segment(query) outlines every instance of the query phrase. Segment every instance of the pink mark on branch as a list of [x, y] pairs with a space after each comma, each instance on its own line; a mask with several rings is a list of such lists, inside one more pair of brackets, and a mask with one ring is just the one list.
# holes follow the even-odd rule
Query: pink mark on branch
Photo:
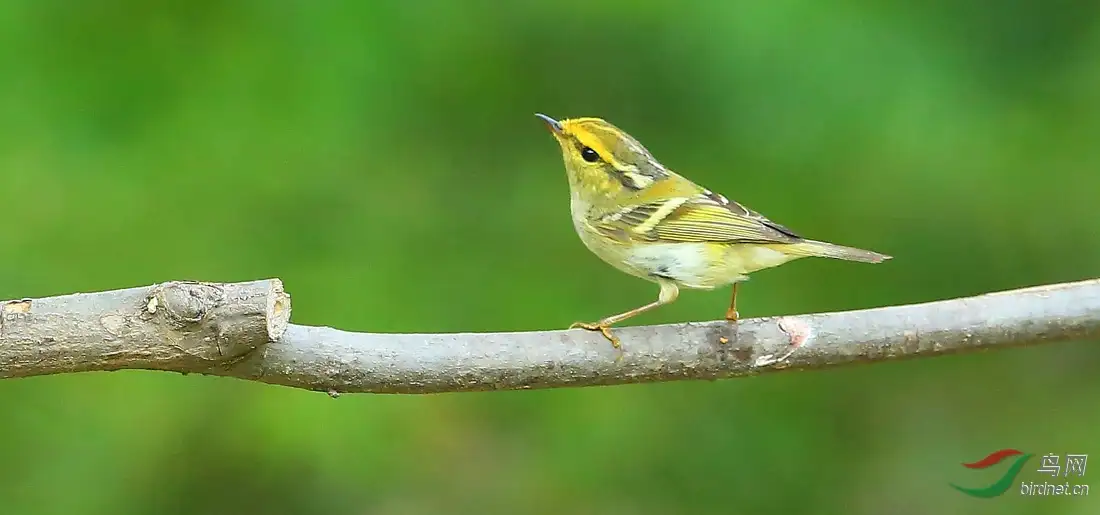
[[797, 318], [783, 317], [778, 320], [778, 328], [790, 337], [789, 345], [792, 351], [797, 348], [802, 346], [812, 335], [812, 329], [809, 324]]
[[800, 319], [792, 317], [782, 317], [777, 320], [778, 328], [789, 337], [789, 341], [786, 350], [782, 355], [777, 357], [772, 354], [763, 355], [756, 359], [754, 366], [758, 367], [771, 365], [780, 363], [788, 359], [795, 351], [803, 346], [812, 338], [813, 334], [812, 327], [808, 324]]

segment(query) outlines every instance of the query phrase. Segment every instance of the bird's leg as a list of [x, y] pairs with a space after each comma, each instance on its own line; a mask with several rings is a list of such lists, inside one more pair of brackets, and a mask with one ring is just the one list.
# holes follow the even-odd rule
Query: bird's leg
[[736, 300], [738, 288], [738, 283], [734, 282], [732, 286], [732, 291], [730, 305], [726, 313], [725, 318], [731, 322], [735, 322], [739, 319], [739, 315], [736, 309]]
[[645, 312], [670, 303], [677, 299], [679, 291], [675, 283], [665, 280], [659, 282], [661, 289], [657, 300], [643, 306], [618, 314], [606, 317], [595, 323], [577, 322], [570, 325], [569, 329], [580, 328], [592, 331], [598, 331], [611, 342], [612, 346], [617, 349], [621, 347], [620, 340], [610, 332], [610, 326]]

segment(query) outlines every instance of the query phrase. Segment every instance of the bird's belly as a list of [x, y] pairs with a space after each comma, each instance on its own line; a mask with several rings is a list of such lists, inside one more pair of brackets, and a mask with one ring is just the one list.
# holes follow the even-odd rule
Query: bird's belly
[[796, 258], [771, 248], [755, 245], [730, 245], [700, 242], [696, 243], [663, 243], [634, 246], [625, 261], [628, 266], [638, 271], [635, 275], [644, 275], [671, 279], [683, 286], [698, 289], [711, 289], [746, 280], [749, 274], [755, 271], [780, 265]]
[[657, 243], [638, 245], [632, 248], [625, 260], [628, 266], [636, 269], [653, 278], [666, 278], [686, 287], [700, 289], [709, 289], [733, 282], [724, 277], [722, 271], [721, 249], [714, 244], [702, 243]]

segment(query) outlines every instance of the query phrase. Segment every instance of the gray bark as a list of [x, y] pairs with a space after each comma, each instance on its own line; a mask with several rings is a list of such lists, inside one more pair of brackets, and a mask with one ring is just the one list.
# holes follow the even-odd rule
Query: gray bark
[[291, 302], [278, 280], [231, 284], [177, 282], [134, 289], [5, 302], [0, 319], [0, 377], [16, 377], [82, 371], [137, 368], [218, 375], [327, 392], [424, 393], [620, 384], [688, 379], [719, 379], [781, 370], [804, 369], [1060, 341], [1100, 339], [1100, 280], [1093, 279], [920, 304], [831, 313], [749, 319], [734, 323], [722, 321], [614, 328], [624, 348], [616, 351], [601, 335], [581, 329], [507, 333], [414, 334], [353, 333], [330, 328], [288, 324]]

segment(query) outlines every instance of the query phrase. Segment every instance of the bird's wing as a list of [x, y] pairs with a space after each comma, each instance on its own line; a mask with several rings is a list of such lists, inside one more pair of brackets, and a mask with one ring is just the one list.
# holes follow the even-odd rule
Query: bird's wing
[[620, 240], [627, 239], [654, 242], [776, 243], [792, 243], [802, 241], [801, 237], [790, 230], [741, 205], [708, 191], [690, 196], [675, 197], [653, 202], [628, 206], [618, 210], [601, 214], [591, 221], [592, 225], [608, 236]]

